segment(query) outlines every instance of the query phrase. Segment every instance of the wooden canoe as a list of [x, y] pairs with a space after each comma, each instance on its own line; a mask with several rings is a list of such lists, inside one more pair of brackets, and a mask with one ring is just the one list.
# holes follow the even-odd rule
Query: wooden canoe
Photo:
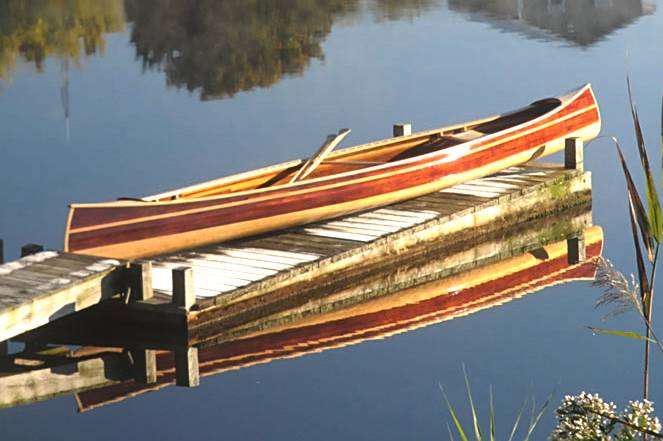
[[505, 114], [339, 150], [330, 154], [305, 180], [290, 182], [305, 161], [297, 160], [219, 179], [136, 200], [119, 200], [114, 202], [70, 205], [65, 235], [64, 250], [116, 258], [138, 258], [232, 239], [290, 227], [385, 205], [412, 198], [563, 150], [565, 138], [578, 137], [586, 141], [596, 137], [600, 130], [600, 115], [592, 87], [588, 84], [563, 96], [536, 101], [528, 106]]

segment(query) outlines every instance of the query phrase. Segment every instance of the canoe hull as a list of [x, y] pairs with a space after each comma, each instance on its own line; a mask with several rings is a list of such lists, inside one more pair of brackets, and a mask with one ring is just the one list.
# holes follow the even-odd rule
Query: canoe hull
[[586, 86], [575, 93], [563, 109], [509, 133], [495, 135], [480, 142], [455, 147], [446, 152], [355, 174], [346, 174], [337, 178], [317, 180], [258, 192], [175, 203], [139, 202], [120, 204], [75, 205], [71, 207], [65, 242], [66, 250], [117, 258], [134, 258], [154, 255], [277, 230], [378, 207], [413, 198], [480, 177], [560, 151], [569, 137], [578, 137], [587, 141], [597, 136], [600, 130], [600, 117], [591, 88]]

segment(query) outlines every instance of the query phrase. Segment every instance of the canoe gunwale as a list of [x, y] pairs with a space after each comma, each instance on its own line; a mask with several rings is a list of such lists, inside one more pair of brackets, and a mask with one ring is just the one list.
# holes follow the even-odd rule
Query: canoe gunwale
[[[383, 170], [387, 172], [391, 169], [427, 159], [432, 159], [431, 165], [438, 161], [432, 160], [436, 156], [444, 153], [449, 156], [456, 157], [464, 150], [469, 150], [475, 143], [488, 141], [523, 129], [562, 111], [572, 103], [588, 89], [595, 100], [591, 85], [587, 83], [581, 87], [559, 97], [560, 104], [549, 111], [529, 120], [500, 131], [492, 133], [449, 147], [397, 161], [365, 167], [358, 170], [352, 170], [297, 182], [277, 185], [261, 188], [201, 197], [184, 198], [169, 200], [152, 200], [176, 195], [183, 192], [201, 189], [231, 181], [267, 173], [273, 171], [291, 168], [303, 163], [304, 159], [299, 159], [221, 178], [155, 195], [143, 197], [143, 201], [115, 201], [96, 203], [77, 203], [69, 205], [70, 209], [81, 208], [130, 208], [161, 205], [174, 205], [227, 199], [245, 196], [250, 197], [281, 190], [290, 190], [295, 191], [300, 187], [307, 187], [317, 184], [324, 185], [325, 181], [355, 176], [360, 179], [360, 175]], [[527, 106], [506, 113], [446, 127], [442, 127], [401, 137], [387, 139], [342, 149], [332, 153], [329, 158], [334, 159], [363, 150], [385, 147], [391, 143], [405, 142], [419, 138], [425, 138], [438, 133], [459, 128], [472, 126], [493, 120], [505, 115], [526, 109]]]

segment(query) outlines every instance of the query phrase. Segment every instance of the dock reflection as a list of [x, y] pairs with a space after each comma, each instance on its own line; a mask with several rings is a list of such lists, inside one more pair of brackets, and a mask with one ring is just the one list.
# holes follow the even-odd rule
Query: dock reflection
[[[84, 328], [76, 328], [81, 340], [54, 331], [50, 341], [47, 333], [40, 333], [40, 342], [28, 340], [24, 351], [0, 358], [0, 407], [11, 407], [73, 393], [79, 411], [86, 411], [175, 384], [193, 386], [199, 378], [278, 359], [291, 358], [377, 339], [477, 313], [554, 285], [594, 278], [596, 260], [602, 253], [603, 235], [601, 227], [591, 226], [591, 211], [576, 210], [533, 222], [507, 232], [501, 232], [478, 243], [459, 244], [416, 251], [399, 259], [398, 264], [375, 269], [361, 275], [361, 284], [354, 280], [325, 288], [316, 287], [316, 295], [304, 304], [265, 311], [258, 317], [235, 318], [232, 323], [219, 323], [203, 337], [199, 335], [195, 346], [174, 343], [172, 337], [163, 342], [137, 337], [120, 341]], [[69, 346], [52, 346], [51, 342], [80, 344], [82, 340], [88, 344], [73, 349]], [[181, 342], [192, 341], [182, 330]]]
[[580, 46], [590, 46], [602, 40], [618, 29], [628, 26], [642, 16], [652, 14], [655, 10], [655, 4], [640, 0], [580, 0], [576, 1], [564, 0], [448, 0], [449, 9], [470, 14], [473, 20], [486, 22], [501, 30], [518, 33], [528, 38], [548, 40], [561, 38]]

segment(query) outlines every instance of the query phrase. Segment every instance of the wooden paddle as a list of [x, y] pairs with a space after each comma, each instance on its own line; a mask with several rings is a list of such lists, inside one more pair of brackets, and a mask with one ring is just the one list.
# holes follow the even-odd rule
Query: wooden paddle
[[341, 129], [336, 135], [332, 134], [328, 135], [325, 141], [316, 154], [312, 157], [304, 164], [290, 181], [289, 183], [292, 183], [300, 181], [306, 178], [309, 174], [313, 172], [331, 151], [350, 133], [351, 129]]

